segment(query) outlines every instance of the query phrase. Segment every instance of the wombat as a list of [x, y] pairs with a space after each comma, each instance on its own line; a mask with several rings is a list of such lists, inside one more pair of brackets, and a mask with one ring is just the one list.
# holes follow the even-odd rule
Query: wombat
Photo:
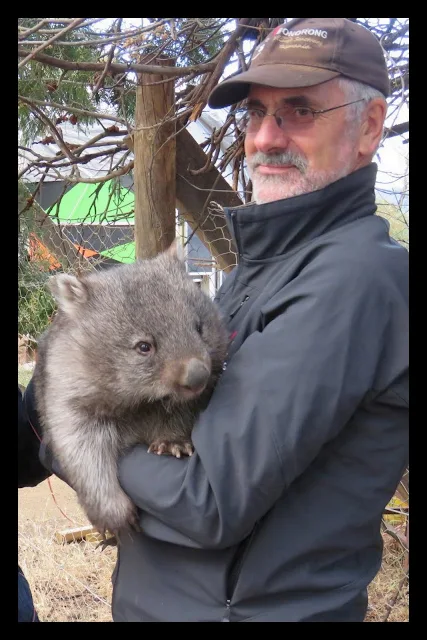
[[120, 488], [117, 475], [118, 456], [137, 443], [147, 445], [152, 452], [176, 455], [191, 455], [191, 432], [195, 419], [206, 406], [223, 366], [227, 348], [226, 332], [215, 303], [190, 279], [174, 242], [170, 249], [153, 258], [90, 273], [79, 278], [62, 273], [49, 279], [49, 287], [57, 302], [57, 314], [39, 341], [36, 367], [33, 375], [36, 404], [45, 440], [60, 465], [66, 479], [74, 489], [90, 521], [102, 534], [110, 531], [116, 538], [121, 531], [137, 526], [135, 506]]

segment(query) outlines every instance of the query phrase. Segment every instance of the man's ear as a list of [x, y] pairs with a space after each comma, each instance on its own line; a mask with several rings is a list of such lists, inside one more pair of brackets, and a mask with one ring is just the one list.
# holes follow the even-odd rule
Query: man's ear
[[359, 155], [370, 158], [373, 157], [381, 141], [387, 109], [387, 105], [384, 99], [380, 98], [374, 98], [367, 105], [363, 121], [361, 127], [361, 133], [359, 141]]

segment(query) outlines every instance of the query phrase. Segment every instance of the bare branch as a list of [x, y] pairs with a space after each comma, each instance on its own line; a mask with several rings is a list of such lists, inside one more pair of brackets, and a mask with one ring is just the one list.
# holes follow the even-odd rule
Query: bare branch
[[[104, 68], [94, 88], [93, 92], [94, 96], [99, 90], [102, 85], [105, 78], [109, 70], [110, 65], [112, 61], [116, 47], [117, 45], [113, 44], [107, 57], [107, 60]], [[118, 22], [116, 26], [116, 31], [120, 31], [121, 25], [124, 18], [119, 18]]]
[[[96, 142], [97, 143], [104, 138], [113, 135], [126, 135], [127, 131], [121, 131], [113, 133], [105, 129], [103, 132], [95, 136], [88, 141], [84, 144], [74, 150], [75, 155], [81, 154], [85, 150], [90, 147], [96, 146]], [[107, 145], [112, 143], [104, 142], [103, 145]]]
[[[59, 103], [51, 102], [47, 102], [36, 99], [32, 99], [31, 102], [38, 105], [46, 107], [55, 108], [68, 112], [80, 115], [84, 115], [100, 119], [113, 121], [121, 124], [125, 124], [124, 119], [119, 118], [115, 116], [98, 112], [94, 112], [83, 109], [78, 108], [71, 105], [63, 105]], [[18, 95], [18, 100], [21, 100], [28, 103], [28, 100], [22, 96]]]
[[394, 44], [397, 39], [404, 36], [409, 30], [409, 24], [405, 24], [401, 29], [397, 31], [392, 33], [388, 32], [384, 35], [384, 39], [382, 40], [382, 44], [385, 49], [387, 49], [393, 44]]
[[134, 165], [134, 161], [133, 160], [124, 166], [122, 168], [107, 174], [104, 176], [99, 176], [95, 178], [83, 178], [79, 176], [77, 179], [62, 175], [57, 171], [55, 171], [59, 179], [73, 184], [81, 183], [96, 184], [108, 181], [118, 177], [129, 173], [133, 169]]
[[[73, 161], [63, 162], [59, 165], [54, 166], [50, 158], [44, 161], [35, 161], [31, 164], [31, 168], [37, 167], [38, 168], [51, 168], [57, 170], [59, 170], [73, 165], [86, 164], [90, 161], [97, 158], [106, 158], [109, 156], [113, 156], [117, 153], [125, 151], [127, 149], [126, 145], [118, 145], [111, 149], [98, 152], [90, 153], [77, 157]], [[55, 161], [60, 161], [64, 159], [63, 155], [62, 157], [55, 158]], [[25, 171], [29, 170], [27, 167]]]
[[225, 67], [232, 53], [236, 47], [236, 42], [239, 36], [243, 33], [245, 25], [247, 25], [250, 20], [249, 18], [243, 18], [239, 20], [239, 25], [236, 29], [230, 36], [226, 44], [216, 58], [217, 61], [213, 73], [204, 85], [201, 85], [201, 88], [197, 97], [198, 102], [195, 106], [195, 109], [191, 119], [195, 120], [199, 117], [203, 109], [206, 105], [210, 92], [218, 82]]
[[[188, 67], [171, 67], [156, 65], [149, 65], [133, 63], [124, 64], [120, 63], [112, 63], [109, 69], [115, 73], [123, 73], [133, 71], [139, 73], [145, 73], [160, 74], [179, 77], [194, 72], [201, 74], [213, 71], [216, 67], [215, 63], [200, 64]], [[103, 63], [81, 62], [75, 62], [63, 60], [58, 58], [41, 53], [34, 53], [30, 56], [36, 61], [51, 66], [68, 70], [93, 71], [101, 71], [105, 68]], [[18, 57], [23, 57], [29, 55], [27, 50], [18, 48]]]
[[69, 31], [73, 30], [75, 28], [83, 22], [84, 22], [85, 18], [76, 18], [73, 22], [63, 29], [60, 33], [56, 34], [51, 38], [42, 44], [37, 48], [30, 53], [18, 64], [18, 68], [19, 68], [26, 64], [30, 60], [35, 57], [35, 55], [39, 53], [44, 49], [50, 45], [55, 41], [62, 35]]
[[[18, 33], [18, 40], [21, 40], [34, 33], [40, 30], [48, 21], [47, 19], [43, 19], [33, 27], [29, 29], [24, 31], [20, 36]], [[22, 28], [18, 26], [18, 30]]]
[[409, 131], [409, 122], [403, 122], [405, 123], [400, 123], [393, 126], [387, 129], [385, 129], [385, 133], [387, 137], [388, 138], [390, 138], [400, 135]]
[[[85, 46], [95, 46], [104, 45], [119, 41], [124, 39], [133, 38], [144, 33], [153, 31], [160, 26], [168, 22], [169, 19], [165, 18], [154, 23], [146, 27], [142, 27], [135, 29], [124, 31], [117, 35], [109, 37], [103, 37], [101, 33], [99, 34], [97, 39], [87, 40], [63, 41], [57, 41], [57, 45], [64, 46], [74, 46], [78, 45]], [[22, 44], [40, 44], [45, 41], [33, 41], [31, 40], [27, 41], [20, 38]], [[41, 30], [40, 33], [52, 34], [54, 30]], [[87, 26], [86, 23], [80, 26]], [[23, 37], [28, 36], [25, 33]]]
[[51, 130], [54, 138], [56, 142], [65, 155], [71, 160], [74, 160], [74, 156], [70, 151], [64, 141], [60, 133], [53, 123], [43, 113], [40, 109], [34, 105], [31, 101], [21, 97], [21, 101], [22, 101], [29, 105], [38, 118]]

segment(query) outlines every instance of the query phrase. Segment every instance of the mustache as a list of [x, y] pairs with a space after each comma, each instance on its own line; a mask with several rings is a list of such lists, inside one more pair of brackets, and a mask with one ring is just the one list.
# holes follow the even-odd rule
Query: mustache
[[308, 165], [307, 160], [299, 154], [294, 153], [290, 151], [283, 151], [285, 152], [267, 154], [262, 152], [257, 152], [248, 159], [248, 166], [253, 171], [260, 165], [293, 165], [302, 173], [306, 172]]

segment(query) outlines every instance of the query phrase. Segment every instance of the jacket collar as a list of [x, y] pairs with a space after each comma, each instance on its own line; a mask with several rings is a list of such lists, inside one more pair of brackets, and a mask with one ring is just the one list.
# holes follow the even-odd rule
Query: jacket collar
[[358, 170], [320, 190], [299, 196], [259, 205], [252, 203], [238, 207], [225, 209], [226, 219], [234, 238], [240, 259], [251, 260], [263, 260], [282, 255], [323, 234], [359, 218], [374, 214], [376, 210], [375, 197], [375, 184], [377, 172], [377, 165], [373, 163]]

